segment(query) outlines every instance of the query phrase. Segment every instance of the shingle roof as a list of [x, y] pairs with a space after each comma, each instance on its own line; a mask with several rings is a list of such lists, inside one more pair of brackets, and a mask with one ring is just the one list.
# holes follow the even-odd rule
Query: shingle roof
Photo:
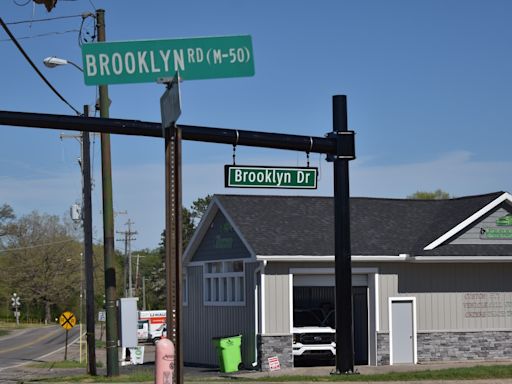
[[[350, 199], [351, 217], [351, 246], [353, 255], [374, 255], [378, 256], [403, 254], [420, 255], [470, 256], [475, 255], [512, 255], [512, 246], [492, 245], [444, 245], [425, 252], [423, 248], [503, 194], [503, 191], [489, 194], [442, 200], [426, 200], [371, 198], [362, 198], [354, 197]], [[303, 255], [307, 256], [334, 255], [333, 234], [334, 230], [333, 209], [333, 197], [231, 195], [215, 195], [257, 255]]]

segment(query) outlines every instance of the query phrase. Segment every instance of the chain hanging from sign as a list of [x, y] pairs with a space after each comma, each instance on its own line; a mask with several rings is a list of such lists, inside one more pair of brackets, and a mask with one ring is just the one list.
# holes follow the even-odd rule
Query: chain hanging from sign
[[307, 168], [311, 167], [310, 166], [310, 153], [312, 149], [313, 145], [313, 140], [311, 136], [310, 139], [310, 145], [307, 151], [306, 150], [307, 164]]
[[232, 154], [233, 161], [233, 165], [236, 165], [236, 147], [238, 143], [239, 139], [239, 133], [237, 129], [236, 131], [236, 140], [234, 144], [233, 145], [233, 156]]

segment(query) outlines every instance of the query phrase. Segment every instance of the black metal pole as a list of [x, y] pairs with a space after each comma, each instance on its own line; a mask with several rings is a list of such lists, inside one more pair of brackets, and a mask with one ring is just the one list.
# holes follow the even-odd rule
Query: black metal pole
[[[93, 265], [93, 250], [92, 227], [92, 212], [91, 189], [90, 149], [90, 141], [89, 132], [82, 132], [82, 164], [83, 186], [83, 200], [84, 210], [83, 214], [84, 236], [85, 272], [86, 278], [86, 330], [87, 336], [88, 370], [89, 374], [95, 376], [97, 373], [96, 368], [95, 345], [95, 311]], [[89, 111], [88, 106], [84, 105], [84, 115], [88, 117]]]
[[[236, 144], [240, 146], [250, 146], [317, 153], [336, 154], [337, 142], [334, 138], [285, 134], [234, 129], [184, 125], [177, 125], [182, 131], [183, 140], [207, 142], [226, 144]], [[78, 130], [82, 131], [128, 135], [154, 137], [162, 137], [162, 127], [161, 123], [148, 122], [133, 120], [106, 118], [85, 118], [67, 115], [60, 115], [5, 111], [0, 110], [0, 125], [7, 125], [23, 127], [58, 129], [62, 130]], [[353, 147], [353, 136], [343, 136], [342, 139], [348, 147]]]
[[349, 162], [353, 157], [347, 157], [343, 144], [343, 137], [349, 135], [353, 136], [353, 132], [349, 132], [347, 128], [347, 108], [346, 95], [333, 96], [333, 131], [331, 136], [337, 139], [337, 153], [332, 157], [334, 169], [334, 210], [335, 228], [334, 232], [335, 252], [335, 307], [336, 329], [336, 374], [354, 373], [354, 353], [352, 295], [351, 249], [350, 242], [350, 217], [349, 194]]
[[68, 342], [68, 331], [66, 328], [65, 341], [65, 351], [64, 360], [67, 361]]

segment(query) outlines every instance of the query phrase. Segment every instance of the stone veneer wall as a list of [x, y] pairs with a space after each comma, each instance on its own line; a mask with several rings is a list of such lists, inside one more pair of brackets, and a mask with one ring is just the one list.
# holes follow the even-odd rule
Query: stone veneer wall
[[261, 371], [269, 371], [268, 357], [278, 356], [281, 368], [289, 368], [293, 367], [293, 354], [292, 347], [293, 335], [274, 335], [270, 336], [262, 335], [258, 335], [258, 366]]
[[389, 348], [389, 334], [387, 333], [378, 333], [377, 336], [377, 365], [389, 365], [390, 361]]
[[[458, 361], [512, 359], [512, 331], [480, 331], [476, 332], [441, 332], [417, 333], [417, 348], [418, 362]], [[377, 365], [389, 365], [389, 333], [378, 333], [377, 338]]]
[[443, 332], [417, 333], [418, 349], [418, 362], [447, 361], [488, 360], [504, 359], [508, 359], [512, 358], [512, 331], [481, 331], [477, 332]]

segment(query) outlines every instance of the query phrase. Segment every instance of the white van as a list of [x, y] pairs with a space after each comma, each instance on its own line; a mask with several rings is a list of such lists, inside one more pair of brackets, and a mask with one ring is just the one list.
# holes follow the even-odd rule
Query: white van
[[164, 323], [153, 332], [150, 335], [150, 339], [153, 343], [154, 344], [164, 336], [166, 337], [167, 335], [167, 328], [165, 323]]

